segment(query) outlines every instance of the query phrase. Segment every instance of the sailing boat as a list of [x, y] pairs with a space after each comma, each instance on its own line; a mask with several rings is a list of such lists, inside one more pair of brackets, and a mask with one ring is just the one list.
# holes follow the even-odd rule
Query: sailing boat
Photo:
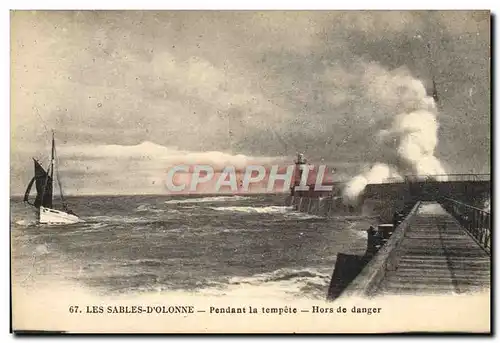
[[[46, 171], [38, 161], [33, 158], [34, 162], [34, 175], [27, 187], [23, 201], [37, 209], [37, 219], [40, 224], [71, 224], [83, 221], [68, 208], [63, 195], [62, 186], [58, 175], [58, 171], [56, 169], [56, 174], [58, 182], [62, 205], [62, 210], [55, 209], [53, 205], [53, 190], [54, 170], [56, 166], [55, 161], [56, 151], [55, 146], [54, 133], [52, 133], [52, 145], [50, 165], [48, 167]], [[29, 200], [29, 196], [34, 183], [36, 187], [36, 198], [32, 204]]]

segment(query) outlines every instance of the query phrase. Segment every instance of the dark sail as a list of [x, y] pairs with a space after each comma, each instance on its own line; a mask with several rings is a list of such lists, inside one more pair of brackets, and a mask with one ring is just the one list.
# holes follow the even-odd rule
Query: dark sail
[[36, 178], [34, 176], [29, 183], [25, 192], [24, 198], [24, 202], [28, 202], [29, 204], [29, 195], [31, 191], [31, 189]]
[[53, 189], [52, 188], [52, 178], [43, 168], [36, 160], [34, 160], [35, 166], [35, 177], [37, 195], [34, 204], [34, 206], [38, 208], [41, 206], [52, 208]]

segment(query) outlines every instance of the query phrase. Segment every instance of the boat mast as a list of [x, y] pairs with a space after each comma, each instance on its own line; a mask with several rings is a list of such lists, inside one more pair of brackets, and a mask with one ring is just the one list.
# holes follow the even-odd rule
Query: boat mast
[[[24, 201], [37, 208], [42, 207], [49, 208], [53, 208], [53, 200], [54, 172], [56, 156], [54, 132], [52, 132], [52, 141], [50, 162], [46, 169], [34, 158], [33, 159], [35, 168], [33, 177], [27, 186], [24, 197]], [[36, 183], [36, 191], [37, 193], [35, 201], [32, 203], [29, 202], [29, 197], [32, 187]], [[58, 177], [59, 184], [61, 191], [61, 197], [64, 204], [64, 201], [62, 193], [62, 188]]]
[[53, 183], [53, 173], [55, 161], [55, 144], [54, 135], [54, 131], [52, 131], [52, 141], [51, 158], [51, 166], [50, 173], [51, 183]]
[[[50, 169], [50, 176], [49, 175], [49, 170], [47, 170], [47, 177], [44, 186], [42, 196], [42, 201], [43, 203], [44, 195], [48, 187], [49, 179], [50, 181], [50, 187], [49, 189], [53, 190], [53, 173], [55, 161], [54, 154], [55, 156], [55, 148], [54, 131], [52, 131], [52, 140], [51, 157], [49, 169]], [[52, 203], [53, 193], [51, 190], [51, 201]]]
[[[60, 195], [63, 209], [68, 210], [69, 210], [64, 197], [62, 185], [58, 169], [56, 169], [56, 175], [57, 181], [59, 188]], [[56, 157], [57, 155], [55, 147], [54, 132], [53, 130], [52, 143], [52, 166], [51, 173], [52, 183], [54, 179], [53, 176], [53, 172], [56, 167], [55, 164]]]

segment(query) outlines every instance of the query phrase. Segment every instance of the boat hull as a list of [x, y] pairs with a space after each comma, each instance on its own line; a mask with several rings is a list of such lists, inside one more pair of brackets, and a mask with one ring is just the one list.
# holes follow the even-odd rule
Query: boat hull
[[44, 224], [70, 224], [84, 221], [75, 215], [71, 214], [61, 211], [50, 208], [46, 208], [42, 206], [39, 213], [39, 223]]

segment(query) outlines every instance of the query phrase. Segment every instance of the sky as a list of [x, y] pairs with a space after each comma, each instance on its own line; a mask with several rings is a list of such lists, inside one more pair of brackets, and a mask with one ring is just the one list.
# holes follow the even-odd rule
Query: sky
[[11, 17], [11, 194], [22, 194], [33, 174], [32, 156], [47, 162], [50, 146], [50, 131], [55, 130], [60, 176], [66, 194], [104, 194], [167, 193], [164, 183], [167, 169], [176, 164], [208, 163], [219, 170], [226, 165], [271, 164], [290, 164], [299, 151], [312, 163], [325, 163], [338, 171], [339, 177], [353, 177], [367, 165], [386, 159], [387, 151], [378, 144], [378, 133], [390, 126], [396, 116], [408, 107], [406, 101], [422, 90], [431, 92], [434, 77], [439, 98], [437, 105], [438, 139], [435, 154], [448, 173], [490, 173], [490, 19], [487, 11], [105, 11], [13, 11]]

